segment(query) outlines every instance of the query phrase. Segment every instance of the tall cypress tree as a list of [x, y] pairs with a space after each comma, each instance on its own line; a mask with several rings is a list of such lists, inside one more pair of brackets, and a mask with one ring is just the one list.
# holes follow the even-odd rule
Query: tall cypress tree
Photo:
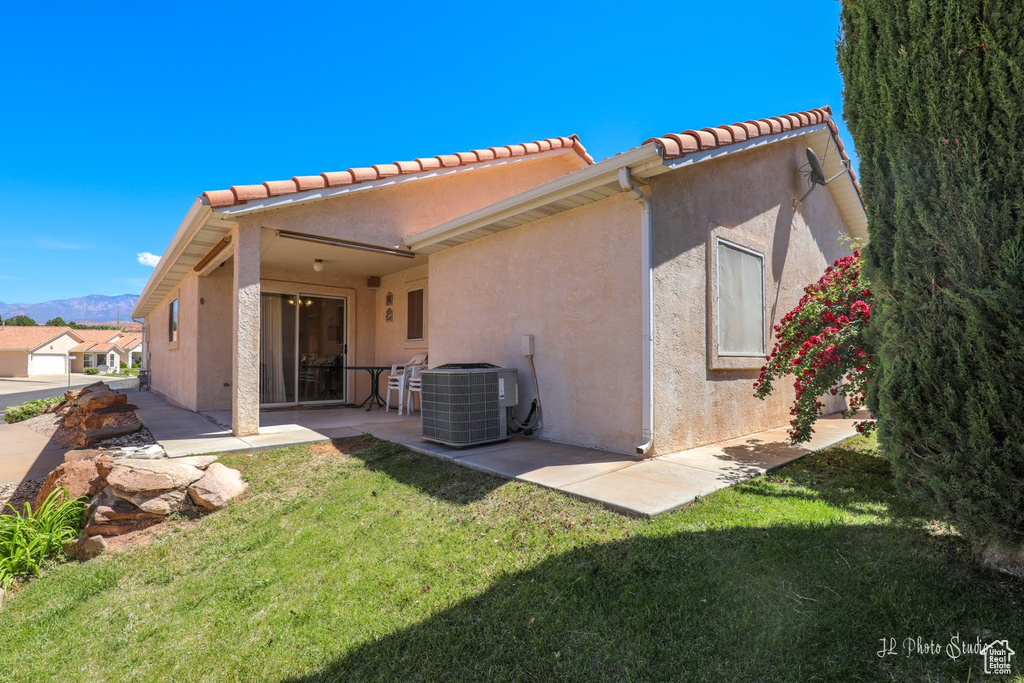
[[1024, 2], [1020, 0], [843, 0], [838, 62], [845, 81], [845, 116], [861, 158], [860, 173], [871, 233], [866, 263], [877, 296], [873, 327], [876, 374], [869, 405], [877, 415], [880, 446], [901, 482], [972, 538], [1016, 545], [1024, 543], [1024, 124]]

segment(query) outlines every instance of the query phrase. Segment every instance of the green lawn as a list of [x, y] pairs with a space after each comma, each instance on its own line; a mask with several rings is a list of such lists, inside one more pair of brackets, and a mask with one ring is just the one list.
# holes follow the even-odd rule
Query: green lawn
[[[702, 500], [689, 509], [647, 521], [631, 518], [527, 484], [500, 480], [377, 441], [349, 456], [326, 444], [223, 458], [253, 482], [243, 500], [214, 515], [170, 524], [147, 545], [87, 562], [61, 565], [12, 596], [0, 612], [0, 680], [226, 681], [759, 680], [983, 680], [980, 656], [906, 655], [902, 640], [910, 635], [946, 645], [956, 633], [965, 641], [1004, 639], [1024, 654], [1024, 588], [975, 568], [967, 545], [900, 500], [870, 443], [860, 439]], [[882, 638], [897, 638], [900, 655], [878, 658]]]

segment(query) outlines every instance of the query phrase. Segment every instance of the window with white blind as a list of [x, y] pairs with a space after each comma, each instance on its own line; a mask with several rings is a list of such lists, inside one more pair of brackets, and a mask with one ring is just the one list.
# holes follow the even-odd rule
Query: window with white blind
[[765, 318], [764, 257], [756, 252], [722, 240], [717, 240], [717, 303], [718, 356], [761, 356], [765, 355]]

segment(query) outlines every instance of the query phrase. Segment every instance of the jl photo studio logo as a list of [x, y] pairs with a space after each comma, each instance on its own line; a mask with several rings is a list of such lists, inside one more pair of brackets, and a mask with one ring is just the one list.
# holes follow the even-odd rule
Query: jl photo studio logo
[[952, 635], [946, 643], [917, 636], [909, 636], [901, 640], [893, 637], [880, 638], [881, 648], [876, 653], [879, 658], [896, 657], [947, 657], [953, 661], [965, 656], [977, 656], [983, 660], [983, 672], [987, 675], [1008, 675], [1012, 673], [1012, 660], [1016, 653], [1011, 647], [1007, 639], [995, 640], [986, 644], [977, 636], [972, 642], [961, 638], [960, 634]]

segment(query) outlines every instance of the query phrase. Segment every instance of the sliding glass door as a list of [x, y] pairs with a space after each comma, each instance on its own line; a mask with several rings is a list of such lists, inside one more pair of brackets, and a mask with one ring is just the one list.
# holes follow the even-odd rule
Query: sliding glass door
[[301, 293], [291, 294], [261, 294], [261, 343], [260, 402], [266, 405], [325, 402], [342, 402], [346, 400], [345, 368], [347, 364], [347, 299], [310, 295]]

